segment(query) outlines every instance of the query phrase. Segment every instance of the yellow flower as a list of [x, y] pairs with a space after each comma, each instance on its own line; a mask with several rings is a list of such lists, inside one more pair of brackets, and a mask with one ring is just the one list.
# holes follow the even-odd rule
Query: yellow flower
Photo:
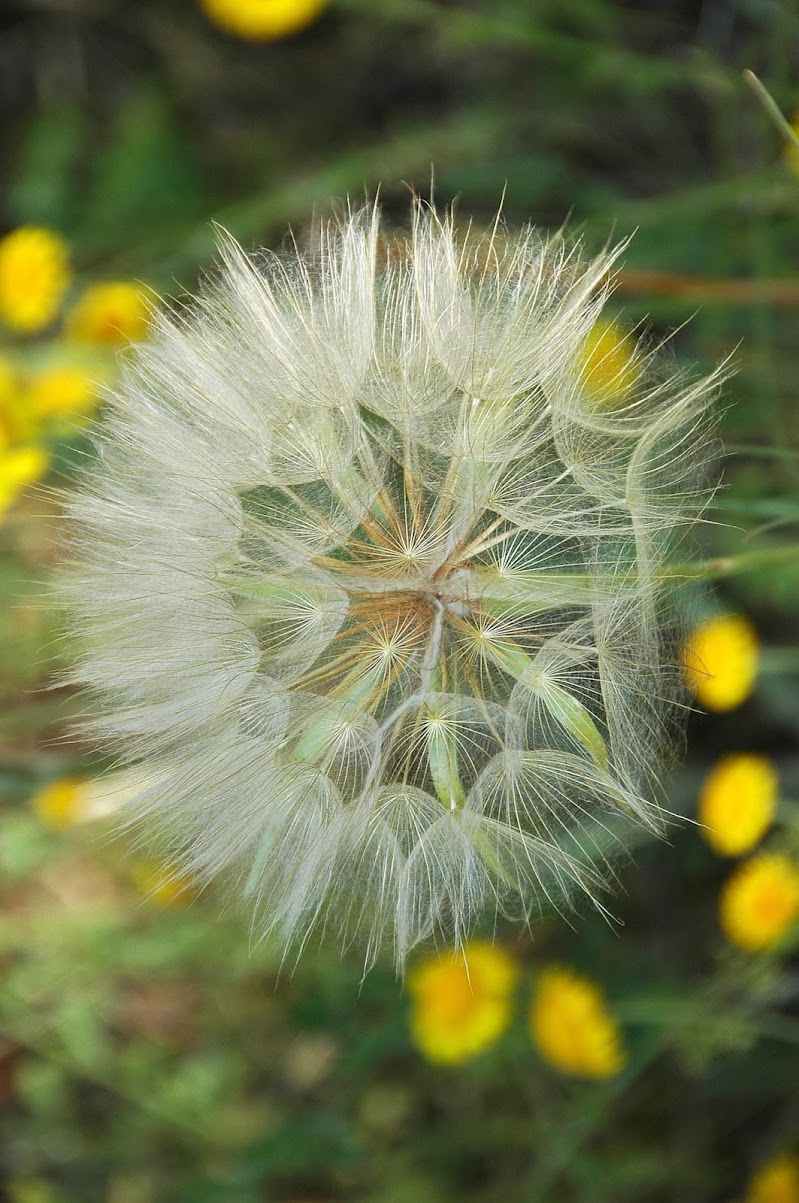
[[326, 0], [200, 0], [201, 6], [210, 20], [226, 31], [244, 39], [256, 41], [268, 41], [280, 39], [300, 31], [313, 22], [321, 13], [326, 5]]
[[737, 856], [748, 851], [755, 846], [772, 823], [775, 812], [778, 780], [770, 761], [764, 757], [753, 754], [731, 754], [721, 759], [706, 778], [700, 795], [698, 819], [703, 826], [702, 835], [720, 855]]
[[750, 1181], [748, 1189], [743, 1203], [799, 1203], [799, 1158], [784, 1156], [770, 1160], [757, 1170]]
[[23, 226], [0, 239], [0, 319], [15, 331], [22, 333], [35, 333], [50, 325], [57, 315], [70, 278], [67, 245], [60, 236], [46, 228]]
[[408, 987], [413, 999], [410, 1022], [412, 1038], [418, 1049], [431, 1062], [452, 1064], [469, 1060], [496, 1041], [509, 1025], [512, 1011], [512, 996], [519, 974], [517, 963], [502, 949], [481, 941], [467, 943], [462, 952], [454, 952], [442, 957], [432, 956], [420, 963], [408, 977]]
[[130, 341], [140, 341], [146, 337], [150, 318], [150, 305], [146, 294], [140, 286], [126, 282], [111, 282], [91, 285], [84, 292], [67, 318], [67, 332], [76, 339], [98, 343], [124, 343]]
[[753, 690], [758, 668], [758, 642], [754, 628], [747, 618], [740, 615], [726, 615], [709, 620], [695, 630], [688, 640], [683, 651], [683, 662], [687, 680], [700, 704], [712, 711], [725, 711], [735, 708], [747, 699]]
[[161, 909], [177, 908], [189, 904], [195, 896], [195, 891], [190, 882], [172, 866], [148, 860], [140, 860], [135, 863], [132, 870], [132, 878], [139, 891], [151, 902]]
[[46, 369], [35, 376], [29, 385], [28, 394], [28, 406], [31, 419], [37, 423], [62, 416], [87, 416], [93, 412], [99, 401], [97, 383], [82, 370], [68, 366], [57, 366]]
[[799, 915], [799, 869], [786, 857], [779, 854], [759, 854], [741, 865], [726, 882], [720, 899], [720, 920], [723, 931], [729, 940], [742, 949], [752, 952], [768, 949], [778, 943]]
[[578, 369], [583, 387], [591, 400], [600, 408], [609, 407], [624, 400], [639, 378], [640, 369], [636, 359], [636, 345], [634, 339], [613, 322], [600, 321], [593, 326], [584, 343], [578, 362]]
[[86, 815], [87, 791], [85, 782], [75, 778], [62, 778], [46, 785], [36, 792], [30, 800], [30, 805], [42, 823], [46, 826], [57, 830], [66, 829], [80, 822]]
[[552, 966], [542, 971], [539, 976], [530, 1013], [530, 1033], [540, 1054], [555, 1067], [572, 1074], [597, 1079], [613, 1076], [622, 1069], [627, 1059], [618, 1025], [607, 1009], [603, 995], [593, 983], [568, 969]]
[[10, 507], [25, 486], [43, 477], [49, 464], [49, 454], [42, 448], [32, 445], [0, 450], [0, 516]]
[[7, 359], [0, 357], [0, 440], [4, 443], [10, 442], [17, 437], [18, 419], [22, 389], [21, 381], [15, 365]]

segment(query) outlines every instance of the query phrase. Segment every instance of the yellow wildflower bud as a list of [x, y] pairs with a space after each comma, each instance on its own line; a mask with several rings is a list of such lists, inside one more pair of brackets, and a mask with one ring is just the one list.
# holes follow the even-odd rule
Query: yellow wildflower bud
[[753, 1176], [744, 1199], [744, 1203], [799, 1203], [799, 1160], [795, 1157], [783, 1156], [771, 1160], [760, 1167]]
[[565, 968], [549, 967], [539, 975], [529, 1019], [532, 1039], [542, 1057], [557, 1068], [571, 1074], [598, 1079], [613, 1076], [622, 1069], [627, 1059], [618, 1025], [607, 1009], [603, 995], [596, 985]]
[[200, 0], [201, 6], [210, 20], [224, 30], [246, 40], [261, 41], [278, 40], [298, 32], [316, 20], [326, 6], [326, 0]]
[[127, 282], [112, 282], [91, 285], [84, 292], [67, 318], [67, 332], [74, 338], [84, 341], [99, 343], [124, 343], [130, 341], [140, 341], [146, 337], [150, 318], [150, 307], [146, 293], [137, 285]]
[[86, 816], [87, 791], [85, 782], [75, 778], [62, 778], [46, 785], [36, 792], [30, 800], [30, 806], [44, 825], [57, 830], [67, 829], [82, 821]]
[[462, 952], [453, 952], [443, 957], [434, 956], [422, 961], [408, 977], [408, 986], [414, 1001], [410, 1024], [413, 1042], [430, 1062], [452, 1064], [469, 1060], [495, 1042], [508, 1026], [511, 1017], [512, 997], [519, 971], [516, 962], [501, 948], [479, 941], [467, 943]]
[[748, 851], [756, 845], [773, 821], [777, 795], [777, 776], [769, 760], [761, 756], [752, 754], [732, 754], [721, 759], [705, 780], [700, 796], [698, 818], [703, 827], [702, 834], [718, 854], [729, 856], [737, 856]]
[[148, 860], [138, 860], [133, 867], [132, 874], [133, 881], [140, 893], [160, 909], [171, 909], [186, 906], [195, 898], [196, 892], [189, 881], [171, 866]]
[[624, 400], [640, 377], [640, 369], [636, 359], [636, 345], [634, 339], [622, 330], [617, 323], [599, 320], [592, 328], [585, 340], [578, 359], [578, 369], [584, 390], [593, 404], [600, 408], [610, 408]]
[[96, 382], [82, 370], [67, 366], [59, 366], [46, 369], [33, 378], [29, 387], [29, 410], [33, 420], [44, 421], [62, 416], [88, 416], [96, 407], [99, 399]]
[[43, 449], [33, 445], [19, 447], [0, 451], [0, 516], [8, 509], [25, 486], [34, 482], [44, 476], [49, 462], [49, 454]]
[[35, 333], [50, 325], [57, 315], [70, 278], [67, 245], [60, 236], [45, 228], [22, 226], [0, 240], [0, 319], [17, 332], [26, 334]]
[[683, 663], [687, 680], [699, 703], [709, 710], [726, 711], [741, 705], [751, 694], [757, 674], [759, 649], [756, 632], [747, 618], [739, 615], [726, 615], [709, 620], [695, 630], [688, 640], [683, 651]]
[[722, 892], [720, 904], [720, 922], [725, 935], [732, 943], [749, 952], [765, 950], [777, 944], [799, 915], [799, 869], [785, 856], [778, 854], [759, 854], [741, 865], [728, 880]]

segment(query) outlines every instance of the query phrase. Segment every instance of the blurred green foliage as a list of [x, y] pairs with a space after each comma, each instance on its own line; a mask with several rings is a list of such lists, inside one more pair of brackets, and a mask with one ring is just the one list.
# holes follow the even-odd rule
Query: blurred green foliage
[[[54, 557], [55, 505], [35, 496], [20, 504], [3, 527], [0, 566], [0, 1157], [7, 1203], [321, 1203], [331, 1199], [377, 1203], [660, 1203], [741, 1199], [754, 1164], [799, 1145], [799, 974], [795, 957], [748, 957], [723, 949], [715, 914], [724, 868], [690, 827], [677, 830], [670, 846], [645, 844], [619, 874], [625, 892], [613, 909], [623, 928], [586, 914], [573, 927], [547, 918], [530, 942], [509, 929], [499, 934], [525, 963], [517, 1020], [506, 1038], [471, 1065], [446, 1071], [425, 1065], [409, 1042], [403, 991], [385, 966], [361, 981], [359, 957], [310, 948], [295, 969], [252, 938], [241, 915], [213, 897], [162, 910], [135, 892], [129, 850], [101, 823], [58, 833], [44, 829], [26, 803], [38, 783], [82, 767], [81, 750], [60, 739], [76, 704], [67, 691], [41, 692], [64, 655], [42, 587]], [[799, 103], [799, 12], [790, 0], [669, 0], [657, 6], [611, 0], [338, 0], [302, 35], [276, 44], [247, 44], [213, 29], [190, 0], [15, 0], [0, 11], [1, 214], [5, 227], [42, 222], [66, 234], [84, 277], [141, 279], [180, 299], [212, 261], [216, 221], [248, 244], [278, 245], [290, 225], [301, 234], [333, 200], [379, 193], [388, 216], [404, 223], [411, 188], [487, 223], [502, 200], [507, 221], [571, 226], [593, 246], [634, 232], [614, 300], [628, 323], [646, 319], [652, 338], [671, 333], [675, 356], [710, 366], [732, 353], [736, 366], [721, 418], [725, 476], [700, 537], [716, 591], [696, 596], [697, 612], [746, 611], [764, 639], [764, 668], [756, 696], [733, 715], [692, 717], [689, 768], [673, 782], [672, 808], [690, 816], [702, 772], [723, 751], [754, 748], [774, 758], [783, 785], [783, 844], [799, 853], [799, 554], [799, 171], [740, 75], [753, 68], [789, 116]], [[604, 983], [627, 1033], [632, 1061], [621, 1077], [600, 1085], [567, 1081], [535, 1058], [523, 1019], [535, 966], [549, 960], [571, 963]], [[77, 443], [60, 451], [63, 473], [84, 449]]]

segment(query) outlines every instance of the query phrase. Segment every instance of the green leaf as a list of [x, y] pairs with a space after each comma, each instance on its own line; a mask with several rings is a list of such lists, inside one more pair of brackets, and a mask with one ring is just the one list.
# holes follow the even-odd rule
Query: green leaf
[[202, 180], [191, 144], [178, 129], [166, 97], [156, 89], [146, 86], [131, 98], [120, 114], [113, 139], [99, 155], [83, 210], [84, 218], [80, 232], [80, 241], [93, 252], [131, 243], [150, 234], [153, 229], [170, 227], [200, 212], [206, 199]]
[[69, 233], [76, 210], [77, 164], [87, 141], [87, 127], [85, 116], [77, 106], [62, 101], [58, 107], [41, 112], [32, 119], [24, 135], [12, 182], [7, 193], [7, 205], [12, 218], [19, 223], [45, 224]]

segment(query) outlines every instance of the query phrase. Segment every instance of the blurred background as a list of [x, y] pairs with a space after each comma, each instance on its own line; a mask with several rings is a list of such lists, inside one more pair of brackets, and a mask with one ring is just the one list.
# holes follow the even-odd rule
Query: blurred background
[[[0, 9], [0, 1193], [3, 1203], [328, 1203], [536, 1203], [799, 1202], [799, 644], [799, 154], [741, 77], [747, 67], [760, 77], [790, 122], [799, 106], [799, 10], [785, 0], [346, 0], [4, 0]], [[60, 533], [58, 507], [47, 487], [67, 481], [88, 447], [87, 431], [130, 340], [146, 338], [149, 300], [186, 295], [213, 262], [215, 221], [248, 245], [280, 246], [290, 226], [301, 239], [333, 200], [379, 195], [391, 223], [406, 223], [412, 189], [429, 196], [433, 179], [436, 201], [488, 224], [502, 199], [507, 223], [568, 224], [592, 250], [633, 233], [611, 305], [621, 326], [670, 337], [674, 358], [708, 369], [731, 354], [736, 368], [720, 408], [722, 484], [698, 538], [692, 641], [714, 678], [690, 718], [687, 764], [668, 781], [670, 808], [706, 825], [678, 824], [667, 842], [642, 841], [620, 871], [611, 924], [596, 913], [543, 919], [530, 934], [502, 926], [474, 945], [471, 987], [461, 962], [421, 951], [404, 985], [381, 963], [363, 981], [359, 954], [312, 948], [292, 970], [219, 897], [202, 896], [116, 836], [90, 752], [61, 738], [80, 705], [50, 674], [69, 659], [46, 588]]]

